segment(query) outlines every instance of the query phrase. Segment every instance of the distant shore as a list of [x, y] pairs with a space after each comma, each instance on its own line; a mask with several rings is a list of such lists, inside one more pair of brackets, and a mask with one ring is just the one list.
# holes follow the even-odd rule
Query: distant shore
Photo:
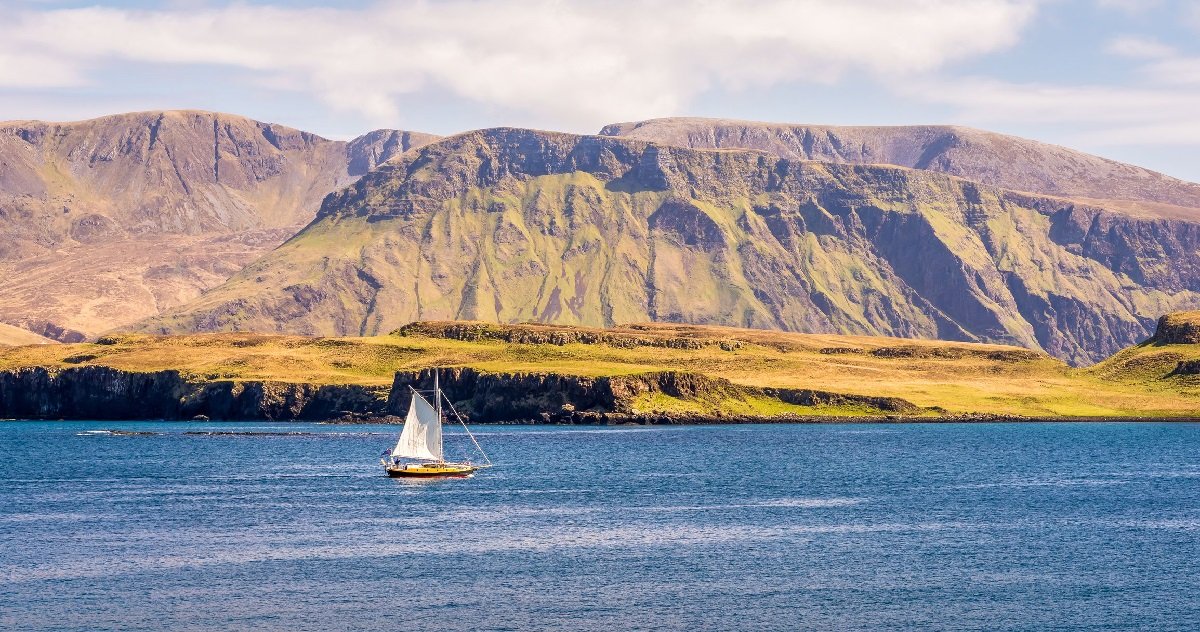
[[[1141, 417], [1091, 416], [1085, 417], [1035, 417], [982, 414], [978, 415], [922, 416], [814, 416], [782, 417], [686, 416], [678, 417], [659, 415], [604, 416], [597, 419], [588, 418], [576, 421], [560, 420], [547, 421], [530, 419], [481, 422], [467, 421], [472, 424], [506, 426], [679, 426], [769, 424], [824, 425], [853, 424], [970, 424], [1007, 423], [1200, 423], [1200, 416], [1172, 417], [1153, 416]], [[329, 420], [316, 422], [325, 425], [358, 425], [403, 424], [403, 417], [345, 420]]]
[[332, 338], [243, 333], [167, 336], [116, 334], [88, 343], [0, 348], [0, 417], [42, 419], [167, 419], [347, 421], [405, 416], [411, 389], [430, 390], [437, 375], [447, 396], [465, 417], [476, 423], [559, 423], [580, 425], [758, 423], [875, 423], [1167, 420], [1200, 418], [1200, 333], [1200, 319], [1185, 314], [1164, 318], [1154, 338], [1090, 368], [1073, 368], [1037, 352], [1019, 348], [970, 343], [781, 332], [691, 325], [644, 324], [602, 329], [531, 324], [513, 325], [454, 321], [413, 323], [384, 337]]
[[[724, 416], [720, 417], [647, 415], [611, 416], [607, 415], [575, 421], [563, 420], [518, 419], [493, 421], [466, 421], [470, 425], [504, 426], [616, 427], [736, 425], [768, 424], [773, 425], [852, 425], [885, 424], [905, 425], [918, 424], [987, 424], [1010, 423], [1200, 423], [1200, 416], [1165, 417], [1161, 416], [1131, 417], [1099, 416], [1075, 417], [984, 415], [957, 415], [937, 417], [919, 416], [822, 416], [765, 418]], [[345, 426], [380, 425], [402, 425], [405, 418], [394, 416], [320, 420], [272, 419], [174, 419], [150, 418], [104, 419], [0, 418], [0, 423], [45, 422], [88, 422], [101, 423], [124, 422], [173, 422], [229, 424], [242, 423], [282, 423]]]

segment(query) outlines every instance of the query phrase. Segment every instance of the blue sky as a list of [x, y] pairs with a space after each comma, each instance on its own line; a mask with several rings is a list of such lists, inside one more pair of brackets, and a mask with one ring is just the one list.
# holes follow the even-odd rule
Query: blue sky
[[344, 139], [381, 126], [445, 133], [501, 124], [593, 133], [604, 123], [678, 114], [801, 123], [882, 124], [950, 123], [973, 126], [1063, 144], [1200, 182], [1200, 2], [1159, 0], [729, 0], [613, 0], [598, 3], [561, 0], [446, 0], [362, 2], [58, 2], [51, 0], [0, 0], [0, 119], [72, 120], [131, 110], [190, 108], [232, 112]]

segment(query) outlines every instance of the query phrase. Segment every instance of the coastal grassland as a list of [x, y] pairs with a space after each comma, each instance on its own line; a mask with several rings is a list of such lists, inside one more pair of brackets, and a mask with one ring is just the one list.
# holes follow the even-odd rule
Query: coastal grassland
[[1196, 397], [1200, 390], [1200, 312], [1180, 312], [1165, 316], [1160, 321], [1154, 337], [1140, 344], [1123, 350], [1085, 371], [1090, 378], [1106, 384], [1117, 383], [1138, 388], [1149, 397], [1163, 401], [1170, 401], [1177, 397]]
[[[106, 336], [95, 343], [14, 347], [0, 350], [0, 371], [35, 366], [57, 369], [93, 365], [138, 372], [176, 370], [191, 379], [389, 386], [395, 373], [433, 367], [469, 367], [488, 373], [553, 374], [596, 377], [671, 371], [696, 373], [747, 386], [817, 390], [840, 394], [902, 398], [924, 409], [921, 415], [988, 414], [1039, 417], [1179, 417], [1200, 414], [1200, 376], [1177, 374], [1179, 362], [1200, 359], [1200, 344], [1147, 344], [1127, 350], [1092, 368], [1075, 369], [1037, 352], [1006, 346], [875, 337], [787, 333], [719, 327], [661, 324], [628, 326], [606, 330], [554, 325], [492, 325], [480, 323], [416, 323], [388, 335], [356, 338], [325, 338], [237, 333], [164, 336], [133, 334]], [[720, 393], [688, 399], [655, 393], [640, 396], [633, 405], [638, 412], [772, 416], [799, 415], [860, 416], [879, 412], [859, 405], [802, 406], [763, 396], [728, 397]]]

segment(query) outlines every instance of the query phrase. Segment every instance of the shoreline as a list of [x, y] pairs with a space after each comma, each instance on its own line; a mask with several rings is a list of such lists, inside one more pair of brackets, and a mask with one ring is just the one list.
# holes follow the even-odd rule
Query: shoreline
[[[390, 384], [354, 384], [199, 378], [176, 369], [145, 372], [92, 365], [61, 369], [38, 366], [0, 371], [0, 416], [13, 419], [137, 420], [172, 420], [301, 421], [337, 424], [402, 422], [411, 390], [428, 391], [439, 377], [446, 396], [469, 423], [517, 425], [641, 425], [937, 423], [1200, 421], [1200, 405], [1157, 407], [1158, 400], [1134, 401], [1121, 408], [1094, 406], [1079, 413], [1103, 410], [1112, 415], [1072, 414], [1073, 407], [1052, 407], [1066, 414], [1039, 414], [1052, 406], [1025, 405], [1024, 411], [973, 399], [916, 403], [887, 393], [860, 394], [808, 388], [747, 385], [689, 370], [676, 370], [593, 376], [546, 372], [494, 372], [461, 366], [393, 372]], [[949, 412], [950, 406], [972, 412]]]
[[[1135, 416], [1021, 416], [998, 414], [963, 414], [940, 416], [904, 416], [900, 415], [836, 416], [832, 415], [757, 417], [674, 415], [655, 414], [581, 413], [574, 419], [520, 419], [476, 422], [468, 420], [468, 425], [491, 426], [691, 426], [718, 425], [782, 425], [891, 424], [895, 425], [918, 424], [1042, 423], [1082, 423], [1159, 422], [1200, 423], [1200, 416], [1163, 416], [1159, 415]], [[324, 420], [315, 422], [324, 425], [398, 425], [403, 423], [403, 418], [393, 417]]]
[[[929, 424], [1083, 423], [1200, 423], [1200, 416], [1156, 416], [1134, 417], [1100, 416], [1043, 416], [1035, 417], [981, 414], [938, 417], [866, 416], [749, 417], [682, 417], [662, 415], [623, 415], [619, 418], [582, 420], [575, 421], [522, 419], [491, 421], [467, 421], [472, 426], [642, 427], [657, 426], [773, 425], [906, 425]], [[388, 416], [351, 419], [182, 419], [152, 418], [98, 419], [0, 418], [0, 423], [23, 423], [36, 422], [59, 423], [186, 423], [218, 425], [248, 423], [335, 426], [402, 425], [404, 418]]]

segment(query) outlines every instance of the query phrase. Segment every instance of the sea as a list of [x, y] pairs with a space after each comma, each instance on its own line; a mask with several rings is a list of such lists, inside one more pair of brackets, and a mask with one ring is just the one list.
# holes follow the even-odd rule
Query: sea
[[[1107, 423], [739, 425], [675, 427], [479, 426], [473, 431], [495, 465], [470, 479], [411, 481], [386, 478], [378, 459], [396, 440], [397, 427], [300, 423], [0, 422], [0, 630], [587, 630], [1200, 630], [1200, 425], [1185, 423]], [[446, 430], [447, 451], [466, 454], [471, 446], [465, 435]]]

